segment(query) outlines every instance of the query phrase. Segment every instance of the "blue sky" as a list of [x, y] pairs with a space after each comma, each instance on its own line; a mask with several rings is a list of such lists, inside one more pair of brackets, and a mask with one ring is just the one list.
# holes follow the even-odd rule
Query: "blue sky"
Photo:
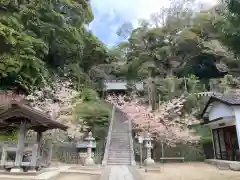
[[[163, 6], [168, 6], [169, 3], [168, 0], [91, 0], [91, 4], [94, 15], [94, 20], [89, 27], [98, 38], [103, 41], [106, 45], [110, 46], [114, 45], [123, 40], [116, 33], [117, 29], [125, 22], [130, 22], [136, 27], [138, 24], [138, 20], [142, 18], [148, 19], [152, 13], [157, 12]], [[210, 6], [214, 4], [218, 0], [198, 0]]]

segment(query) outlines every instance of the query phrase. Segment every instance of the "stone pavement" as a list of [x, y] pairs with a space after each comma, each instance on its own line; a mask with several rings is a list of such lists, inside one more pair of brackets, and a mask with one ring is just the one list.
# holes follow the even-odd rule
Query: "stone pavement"
[[136, 174], [136, 169], [135, 171], [134, 167], [124, 166], [110, 166], [109, 169], [108, 180], [139, 180], [139, 178]]
[[8, 174], [1, 174], [0, 172], [0, 179], [2, 180], [7, 179], [26, 180], [30, 180], [34, 179], [41, 180], [48, 180], [48, 179], [56, 177], [61, 171], [65, 171], [69, 169], [72, 166], [62, 166], [58, 168], [45, 168], [49, 171], [44, 172], [40, 174], [31, 176], [30, 174], [30, 176], [26, 175], [23, 174], [25, 173], [20, 173], [19, 175], [15, 175], [10, 173]]

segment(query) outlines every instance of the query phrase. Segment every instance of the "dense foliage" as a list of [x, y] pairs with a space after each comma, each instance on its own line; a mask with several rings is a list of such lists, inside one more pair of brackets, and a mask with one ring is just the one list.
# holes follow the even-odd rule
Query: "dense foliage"
[[[0, 4], [0, 85], [1, 89], [9, 89], [19, 87], [29, 94], [26, 98], [30, 101], [31, 106], [51, 115], [55, 119], [60, 122], [69, 126], [68, 133], [50, 131], [44, 135], [53, 139], [63, 141], [68, 139], [78, 139], [82, 137], [86, 131], [90, 128], [94, 129], [94, 121], [97, 116], [97, 124], [101, 124], [106, 131], [109, 117], [109, 106], [104, 107], [105, 104], [98, 98], [98, 94], [93, 90], [102, 86], [101, 81], [106, 75], [105, 71], [108, 66], [108, 57], [107, 50], [104, 44], [87, 28], [89, 23], [94, 19], [90, 4], [88, 0], [55, 0], [49, 1], [45, 0], [41, 1], [35, 0], [31, 1], [25, 0], [18, 1], [12, 0], [2, 0]], [[84, 113], [79, 115], [78, 105]], [[88, 110], [90, 106], [93, 110]], [[99, 114], [95, 112], [99, 109]], [[97, 106], [103, 107], [102, 109]]]
[[[1, 0], [0, 5], [0, 83], [1, 89], [19, 86], [30, 92], [29, 99], [33, 94], [35, 100], [31, 105], [35, 107], [41, 106], [43, 111], [49, 113], [59, 105], [57, 119], [75, 129], [67, 133], [70, 138], [79, 137], [83, 134], [74, 135], [75, 132], [83, 132], [83, 128], [91, 128], [98, 135], [106, 131], [111, 107], [102, 101], [96, 92], [103, 88], [102, 79], [113, 78], [132, 80], [143, 80], [146, 86], [143, 99], [145, 108], [147, 101], [153, 110], [159, 109], [163, 112], [167, 103], [184, 96], [184, 104], [181, 110], [186, 114], [197, 116], [201, 110], [204, 100], [197, 98], [196, 93], [204, 91], [211, 91], [226, 92], [231, 88], [239, 87], [240, 81], [238, 77], [240, 74], [239, 51], [240, 17], [240, 3], [236, 0], [226, 0], [209, 9], [193, 8], [194, 0], [171, 0], [169, 8], [162, 8], [149, 19], [141, 20], [139, 27], [134, 27], [128, 23], [124, 23], [119, 29], [117, 33], [127, 39], [114, 47], [107, 49], [101, 41], [88, 30], [88, 25], [94, 18], [88, 0], [44, 0], [40, 1], [34, 0]], [[55, 97], [64, 90], [65, 82], [71, 82], [70, 86], [66, 88], [67, 92], [63, 97]], [[76, 96], [72, 97], [69, 92], [76, 92]], [[67, 106], [68, 112], [61, 105]], [[48, 106], [50, 102], [54, 107]], [[50, 96], [45, 99], [45, 95]]]
[[121, 32], [124, 32], [125, 37], [126, 32], [130, 32], [127, 37], [126, 42], [121, 43], [112, 49], [111, 53], [117, 61], [120, 58], [122, 67], [117, 67], [121, 72], [130, 79], [134, 79], [139, 78], [143, 79], [150, 78], [164, 78], [168, 76], [186, 77], [193, 74], [199, 78], [201, 82], [206, 84], [208, 89], [208, 83], [209, 79], [222, 77], [228, 73], [235, 75], [239, 68], [239, 64], [237, 51], [238, 47], [234, 43], [238, 42], [236, 34], [240, 34], [237, 32], [239, 23], [236, 22], [238, 17], [237, 12], [232, 12], [230, 4], [230, 11], [225, 7], [224, 3], [218, 5], [210, 9], [192, 9], [194, 1], [188, 0], [176, 0], [170, 2], [170, 7], [161, 9], [158, 13], [153, 14], [151, 18], [146, 20], [142, 20], [140, 26], [130, 31], [124, 26], [120, 27]]
[[[239, 88], [240, 63], [239, 58], [239, 39], [240, 5], [237, 0], [224, 0], [215, 6], [207, 9], [194, 6], [195, 0], [170, 0], [170, 7], [160, 9], [160, 11], [152, 15], [150, 19], [141, 20], [139, 27], [135, 28], [126, 23], [121, 26], [117, 33], [127, 39], [109, 50], [109, 54], [115, 67], [111, 74], [117, 78], [124, 77], [129, 80], [135, 80], [142, 79], [146, 84], [144, 101], [151, 106], [155, 113], [159, 111], [165, 111], [160, 107], [176, 98], [178, 99], [183, 95], [185, 99], [183, 107], [183, 114], [191, 114], [197, 118], [208, 98], [198, 98], [197, 93], [206, 91], [225, 92], [232, 88]], [[152, 114], [143, 110], [137, 113], [134, 123], [144, 126], [151, 118], [145, 118], [144, 123], [140, 121], [141, 113]], [[210, 135], [207, 129], [195, 126], [197, 133], [204, 135], [201, 140], [209, 140]], [[128, 114], [134, 114], [132, 107], [123, 106], [123, 111], [133, 111]], [[159, 122], [163, 127], [167, 121], [167, 120]], [[124, 104], [135, 103], [133, 101]], [[155, 119], [159, 124], [158, 119]]]
[[107, 60], [106, 48], [86, 27], [93, 19], [93, 15], [88, 1], [67, 0], [39, 1], [35, 0], [31, 1], [24, 0], [20, 1], [10, 0], [5, 0], [0, 3], [0, 53], [0, 70], [1, 86], [12, 86], [19, 85], [28, 90], [41, 86], [52, 80], [52, 75], [66, 76], [74, 80], [77, 87], [81, 84], [89, 84], [88, 73], [94, 65], [104, 64]]

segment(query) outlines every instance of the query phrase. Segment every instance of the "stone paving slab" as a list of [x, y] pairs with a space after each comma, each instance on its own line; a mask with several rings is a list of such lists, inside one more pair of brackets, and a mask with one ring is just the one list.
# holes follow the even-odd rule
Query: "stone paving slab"
[[110, 169], [109, 176], [108, 180], [134, 180], [134, 179], [131, 172], [130, 171], [128, 166], [111, 166]]
[[0, 179], [6, 180], [9, 179], [26, 180], [30, 180], [34, 179], [41, 180], [47, 180], [52, 178], [55, 177], [60, 174], [61, 171], [65, 171], [71, 167], [69, 166], [65, 166], [61, 167], [57, 169], [53, 169], [49, 171], [41, 173], [41, 174], [33, 176], [25, 175], [12, 175], [0, 174]]
[[96, 175], [100, 175], [101, 173], [101, 171], [95, 171], [81, 170], [73, 170], [70, 169], [66, 170], [60, 171], [60, 173], [76, 173], [85, 174]]

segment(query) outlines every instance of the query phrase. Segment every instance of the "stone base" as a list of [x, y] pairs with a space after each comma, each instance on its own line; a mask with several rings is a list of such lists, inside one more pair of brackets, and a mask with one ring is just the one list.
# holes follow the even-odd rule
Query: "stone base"
[[161, 172], [161, 168], [159, 167], [146, 167], [145, 170], [145, 172], [147, 172], [160, 173]]
[[213, 165], [215, 165], [218, 169], [223, 170], [227, 170], [240, 171], [240, 162], [238, 161], [232, 161], [222, 160], [212, 159], [208, 159], [204, 161], [207, 163]]
[[148, 158], [144, 160], [144, 164], [146, 165], [150, 165], [155, 164], [154, 160], [152, 158]]
[[94, 158], [89, 157], [85, 159], [85, 161], [84, 165], [87, 166], [91, 166], [95, 165], [95, 163], [93, 159]]
[[9, 171], [14, 173], [23, 172], [23, 169], [21, 168], [13, 168]]
[[31, 169], [27, 171], [30, 173], [37, 173], [37, 170], [35, 169]]
[[238, 163], [232, 163], [234, 164], [229, 164], [229, 168], [234, 171], [240, 171], [240, 164]]

